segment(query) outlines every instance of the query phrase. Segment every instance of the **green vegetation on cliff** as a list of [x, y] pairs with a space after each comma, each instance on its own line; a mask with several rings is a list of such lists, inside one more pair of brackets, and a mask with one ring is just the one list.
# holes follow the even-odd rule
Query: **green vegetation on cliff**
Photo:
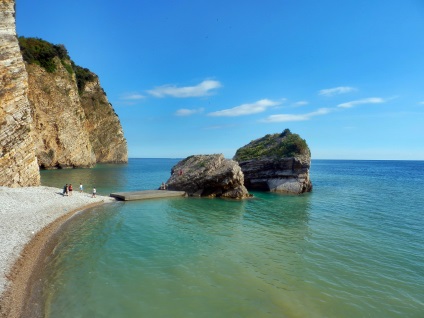
[[57, 66], [54, 60], [55, 56], [60, 59], [61, 63], [70, 74], [75, 73], [79, 93], [82, 93], [87, 82], [92, 81], [96, 78], [96, 75], [86, 68], [81, 67], [75, 64], [70, 58], [67, 50], [63, 44], [55, 45], [39, 38], [28, 38], [20, 36], [19, 39], [19, 43], [24, 61], [30, 64], [36, 64], [44, 68], [47, 72], [52, 73], [56, 72]]
[[253, 159], [274, 158], [285, 158], [303, 155], [310, 155], [310, 151], [306, 141], [297, 134], [293, 134], [289, 129], [285, 129], [283, 133], [279, 134], [269, 134], [261, 138], [252, 141], [247, 145], [237, 150], [237, 151], [233, 159], [240, 162]]

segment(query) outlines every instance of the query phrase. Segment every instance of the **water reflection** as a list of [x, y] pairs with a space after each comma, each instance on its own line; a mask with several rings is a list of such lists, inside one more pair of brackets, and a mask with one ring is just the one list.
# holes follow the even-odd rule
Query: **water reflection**
[[104, 195], [108, 195], [113, 192], [117, 192], [141, 190], [157, 189], [161, 182], [169, 178], [169, 172], [171, 168], [179, 159], [129, 159], [129, 164], [99, 164], [90, 169], [73, 169], [41, 170], [41, 185], [62, 188], [65, 183], [72, 183], [77, 191], [80, 181], [84, 186], [85, 192], [90, 192], [95, 185], [98, 194]]
[[178, 223], [182, 223], [184, 224], [189, 223], [191, 224], [196, 223], [196, 225], [205, 229], [209, 229], [214, 226], [228, 225], [242, 219], [246, 203], [245, 201], [226, 200], [214, 198], [215, 199], [201, 198], [184, 198], [186, 199], [174, 200], [168, 200], [169, 208], [167, 212], [168, 217]]

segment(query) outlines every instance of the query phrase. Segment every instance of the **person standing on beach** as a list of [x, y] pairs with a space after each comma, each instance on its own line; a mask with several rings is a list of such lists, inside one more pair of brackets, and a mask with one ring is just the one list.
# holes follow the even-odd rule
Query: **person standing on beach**
[[83, 187], [82, 183], [80, 183], [79, 190], [80, 193], [84, 192], [83, 191]]
[[92, 197], [95, 198], [96, 196], [96, 188], [95, 187], [93, 188]]
[[72, 193], [73, 189], [72, 184], [70, 184], [68, 190], [69, 188], [69, 195], [72, 196]]
[[68, 184], [66, 184], [63, 188], [63, 196], [67, 195]]

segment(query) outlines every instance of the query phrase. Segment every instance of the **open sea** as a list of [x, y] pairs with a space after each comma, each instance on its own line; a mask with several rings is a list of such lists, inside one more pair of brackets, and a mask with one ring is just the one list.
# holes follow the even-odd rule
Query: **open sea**
[[[424, 161], [369, 161], [313, 160], [310, 172], [314, 192], [297, 196], [255, 192], [253, 199], [241, 201], [199, 198], [175, 198], [113, 203], [91, 209], [75, 218], [65, 226], [53, 252], [45, 261], [45, 270], [42, 276], [42, 308], [45, 317], [149, 317], [196, 318], [225, 317], [424, 317]], [[169, 178], [171, 168], [179, 159], [130, 159], [128, 165], [99, 165], [92, 169], [81, 169], [41, 171], [42, 184], [62, 188], [65, 183], [72, 183], [76, 191], [81, 181], [88, 193], [95, 186], [99, 194], [108, 195], [112, 192], [154, 189]]]

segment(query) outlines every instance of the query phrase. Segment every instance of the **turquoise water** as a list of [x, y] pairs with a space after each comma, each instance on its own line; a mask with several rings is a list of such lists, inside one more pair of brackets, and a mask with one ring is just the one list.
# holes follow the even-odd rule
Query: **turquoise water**
[[[299, 196], [280, 195], [271, 193], [256, 193], [253, 200], [235, 201], [215, 199], [179, 198], [115, 203], [92, 209], [68, 224], [52, 255], [48, 258], [44, 278], [44, 309], [47, 317], [424, 317], [424, 161], [347, 161], [313, 160], [311, 175], [314, 186], [314, 192]], [[61, 187], [63, 183], [84, 183], [87, 188], [95, 185], [101, 194], [117, 191], [155, 188], [168, 178], [174, 159], [131, 159], [128, 165], [102, 165], [90, 170], [42, 171], [42, 184]]]

